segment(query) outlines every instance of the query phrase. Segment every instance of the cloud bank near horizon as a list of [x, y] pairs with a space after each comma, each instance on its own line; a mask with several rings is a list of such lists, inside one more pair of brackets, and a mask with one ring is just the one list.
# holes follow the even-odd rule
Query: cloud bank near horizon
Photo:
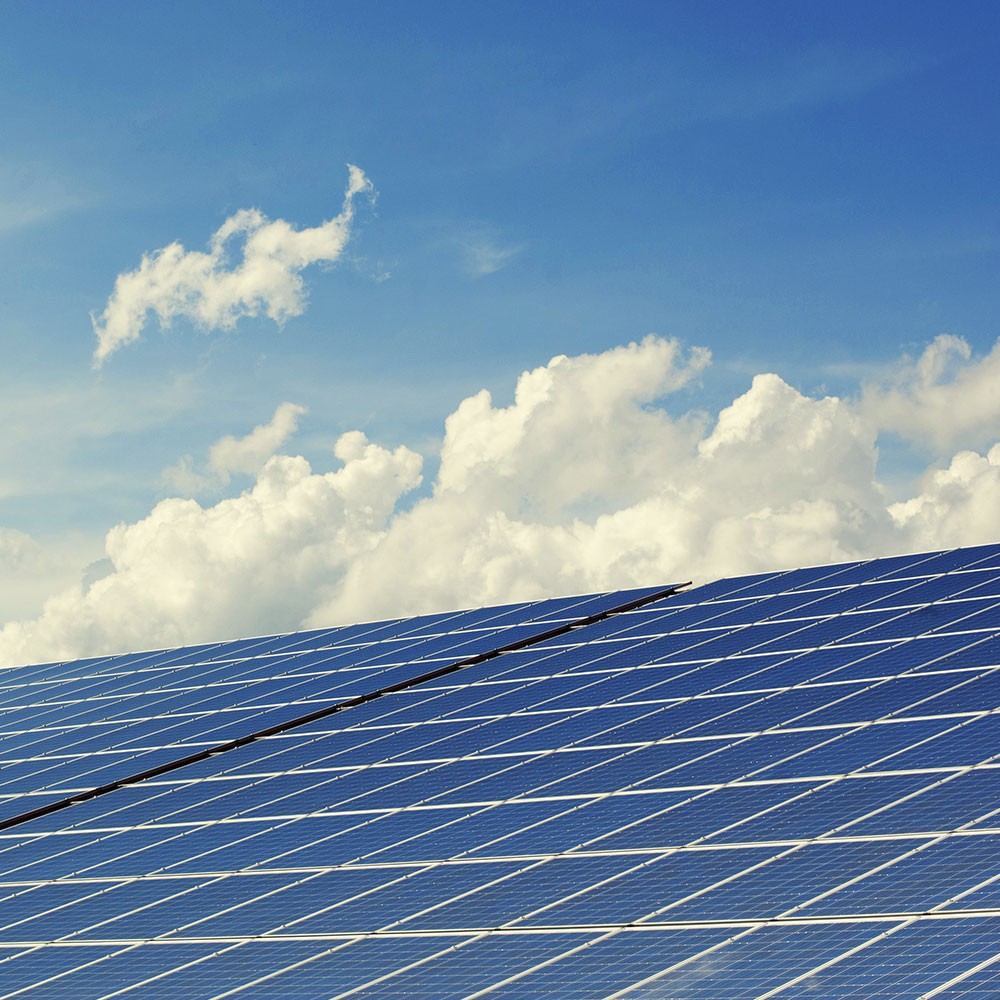
[[[770, 372], [755, 376], [747, 390], [713, 416], [693, 408], [675, 415], [679, 391], [694, 388], [710, 362], [709, 351], [653, 336], [595, 355], [561, 356], [519, 377], [513, 404], [499, 407], [485, 390], [462, 401], [446, 420], [439, 469], [430, 494], [409, 505], [400, 502], [421, 483], [422, 457], [405, 447], [386, 448], [354, 430], [337, 440], [335, 471], [314, 471], [303, 457], [277, 453], [294, 431], [302, 409], [288, 402], [245, 438], [225, 437], [212, 448], [199, 481], [218, 483], [235, 472], [255, 476], [252, 487], [207, 506], [186, 498], [164, 499], [141, 521], [115, 526], [106, 537], [108, 575], [52, 597], [39, 617], [0, 628], [0, 660], [16, 663], [163, 646], [548, 596], [730, 575], [984, 542], [1000, 539], [1000, 442], [981, 451], [952, 449], [973, 437], [1000, 440], [996, 366], [1000, 347], [977, 361], [958, 338], [939, 337], [916, 359], [903, 359], [879, 382], [865, 386], [853, 397], [809, 397]], [[892, 502], [878, 476], [878, 435], [884, 431], [912, 434], [937, 451], [908, 496]]]
[[[92, 362], [97, 368], [120, 347], [139, 339], [151, 312], [165, 328], [179, 316], [204, 329], [231, 329], [240, 318], [263, 314], [279, 324], [304, 312], [306, 292], [300, 271], [317, 262], [331, 263], [340, 258], [348, 240], [355, 212], [354, 199], [363, 192], [374, 198], [374, 187], [361, 169], [348, 164], [349, 180], [340, 214], [319, 226], [297, 230], [284, 219], [270, 220], [257, 209], [244, 209], [229, 217], [210, 239], [208, 252], [188, 251], [177, 241], [144, 256], [138, 269], [120, 274], [101, 316], [91, 316], [97, 343]], [[229, 266], [232, 248], [242, 240], [240, 263]]]

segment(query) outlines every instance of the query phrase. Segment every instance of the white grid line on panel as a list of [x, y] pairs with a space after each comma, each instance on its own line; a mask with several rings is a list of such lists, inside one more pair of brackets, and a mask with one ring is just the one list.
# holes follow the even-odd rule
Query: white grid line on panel
[[747, 916], [743, 917], [660, 921], [641, 924], [618, 922], [569, 925], [545, 925], [533, 927], [482, 926], [457, 928], [354, 931], [333, 931], [326, 933], [284, 933], [272, 932], [249, 935], [227, 934], [144, 937], [124, 937], [90, 938], [84, 941], [22, 940], [0, 940], [0, 948], [19, 948], [27, 952], [54, 947], [74, 947], [82, 950], [98, 948], [132, 948], [146, 945], [163, 947], [196, 945], [203, 946], [246, 944], [255, 942], [324, 944], [330, 942], [381, 939], [465, 939], [490, 935], [528, 938], [561, 935], [597, 936], [611, 934], [700, 929], [741, 929], [750, 932], [766, 927], [893, 925], [891, 933], [917, 922], [954, 923], [1000, 918], [1000, 908], [978, 908], [944, 913], [931, 911], [915, 914], [904, 911], [888, 913], [784, 918]]

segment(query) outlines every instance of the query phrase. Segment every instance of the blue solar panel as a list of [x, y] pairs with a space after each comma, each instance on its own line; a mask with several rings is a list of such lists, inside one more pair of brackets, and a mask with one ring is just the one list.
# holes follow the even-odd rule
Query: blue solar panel
[[612, 998], [995, 997], [1000, 965], [1000, 545], [732, 579], [666, 596], [654, 588], [13, 669], [0, 687], [0, 995], [8, 997], [377, 998]]

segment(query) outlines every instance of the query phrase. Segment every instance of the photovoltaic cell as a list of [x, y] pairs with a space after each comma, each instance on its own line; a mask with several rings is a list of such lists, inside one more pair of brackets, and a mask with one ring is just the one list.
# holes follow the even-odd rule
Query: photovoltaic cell
[[[0, 681], [0, 977], [0, 1000], [7, 997], [378, 998], [612, 998], [994, 997], [1000, 971], [1000, 545], [729, 579], [658, 598], [655, 588], [12, 669]], [[421, 675], [514, 642], [522, 647], [426, 680]], [[637, 601], [642, 605], [545, 637], [550, 630]], [[159, 764], [166, 769], [123, 784], [120, 779]], [[211, 756], [197, 750], [237, 740]]]

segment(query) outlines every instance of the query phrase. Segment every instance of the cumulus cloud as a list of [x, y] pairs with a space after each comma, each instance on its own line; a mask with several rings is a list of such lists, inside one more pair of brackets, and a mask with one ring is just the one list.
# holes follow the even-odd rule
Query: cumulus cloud
[[[98, 343], [93, 356], [95, 368], [117, 349], [139, 338], [151, 311], [164, 327], [177, 317], [185, 317], [203, 329], [232, 328], [241, 317], [264, 315], [278, 323], [304, 312], [305, 290], [300, 271], [313, 263], [337, 261], [344, 249], [354, 216], [354, 199], [363, 192], [373, 196], [372, 184], [360, 169], [349, 164], [349, 180], [342, 208], [337, 216], [316, 227], [297, 230], [283, 219], [270, 220], [256, 209], [243, 210], [228, 218], [211, 238], [208, 252], [188, 251], [178, 241], [144, 256], [138, 269], [117, 276], [114, 290], [100, 316], [91, 316]], [[231, 265], [232, 250], [240, 242], [241, 260]]]
[[898, 526], [917, 548], [932, 548], [996, 542], [1000, 539], [1000, 444], [994, 444], [985, 456], [971, 451], [963, 451], [955, 455], [947, 468], [930, 471], [924, 475], [920, 491], [914, 498], [891, 505], [888, 511]]
[[970, 345], [962, 338], [952, 335], [942, 335], [935, 338], [917, 358], [906, 357], [890, 369], [885, 378], [865, 386], [862, 399], [865, 415], [882, 430], [893, 431], [908, 440], [930, 445], [940, 450], [952, 446], [961, 436], [971, 433], [978, 436], [996, 434], [1000, 413], [1000, 339], [986, 356], [973, 360]]
[[336, 471], [316, 474], [302, 457], [274, 456], [265, 463], [251, 489], [205, 508], [192, 499], [168, 499], [159, 503], [145, 519], [133, 524], [119, 524], [108, 533], [105, 550], [113, 571], [85, 587], [73, 587], [50, 599], [38, 619], [6, 625], [0, 632], [1, 657], [8, 662], [78, 656], [82, 650], [141, 648], [189, 642], [193, 636], [261, 634], [288, 628], [323, 596], [349, 563], [377, 545], [398, 498], [420, 482], [421, 457], [403, 447], [391, 451], [370, 443], [357, 431], [340, 438], [335, 451], [342, 464]]
[[[113, 528], [105, 542], [111, 573], [50, 600], [41, 616], [0, 629], [0, 658], [15, 661], [180, 643], [569, 593], [673, 582], [993, 540], [1000, 538], [1000, 443], [983, 453], [965, 450], [927, 471], [904, 498], [889, 497], [878, 476], [878, 432], [871, 398], [808, 397], [775, 374], [758, 374], [744, 392], [713, 416], [692, 408], [687, 401], [709, 363], [709, 352], [652, 336], [600, 354], [560, 357], [519, 377], [512, 403], [498, 406], [485, 390], [461, 402], [445, 423], [440, 466], [432, 491], [411, 503], [400, 502], [420, 481], [421, 457], [403, 447], [390, 450], [353, 431], [337, 441], [335, 472], [314, 471], [303, 458], [277, 454], [266, 458], [251, 489], [206, 507], [187, 499], [164, 500], [143, 520]], [[277, 443], [299, 414], [279, 408], [271, 422], [219, 449], [218, 468], [246, 471]], [[914, 393], [941, 384], [939, 343], [912, 384]], [[970, 378], [983, 362], [961, 359], [948, 384]], [[905, 383], [892, 389], [905, 401]]]
[[304, 407], [284, 401], [276, 409], [270, 422], [256, 426], [248, 435], [241, 437], [226, 435], [210, 447], [207, 465], [203, 471], [197, 470], [190, 455], [184, 456], [178, 464], [165, 470], [163, 475], [164, 481], [168, 487], [186, 496], [226, 486], [235, 474], [255, 475], [297, 429], [299, 417], [306, 412]]

